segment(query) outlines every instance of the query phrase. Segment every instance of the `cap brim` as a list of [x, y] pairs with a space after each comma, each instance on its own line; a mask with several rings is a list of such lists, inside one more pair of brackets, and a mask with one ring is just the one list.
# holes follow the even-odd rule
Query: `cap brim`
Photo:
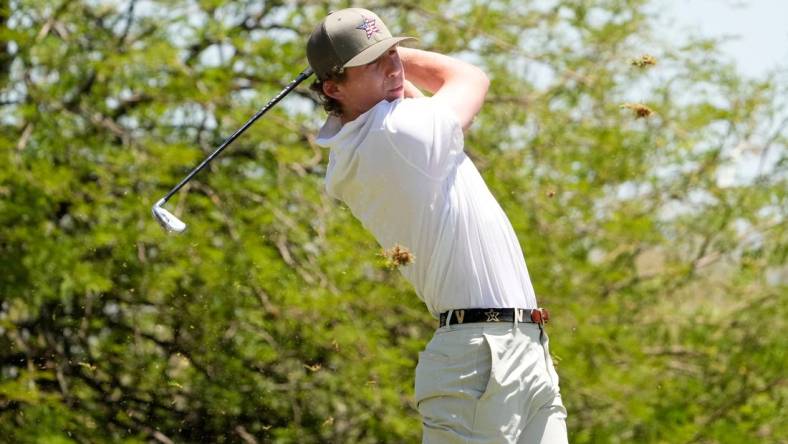
[[412, 37], [392, 37], [376, 43], [370, 46], [344, 64], [345, 68], [365, 65], [374, 61], [380, 57], [393, 46], [403, 41], [414, 41], [418, 39]]

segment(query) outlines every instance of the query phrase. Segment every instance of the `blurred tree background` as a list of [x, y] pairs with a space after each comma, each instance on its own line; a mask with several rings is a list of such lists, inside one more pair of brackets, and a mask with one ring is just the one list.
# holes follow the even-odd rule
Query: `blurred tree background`
[[[184, 235], [167, 235], [150, 215], [150, 206], [307, 65], [303, 48], [309, 31], [328, 11], [354, 5], [349, 1], [91, 0], [0, 0], [0, 441], [17, 443], [160, 442], [383, 443], [419, 442], [421, 425], [413, 402], [412, 379], [418, 353], [436, 325], [399, 273], [384, 266], [379, 247], [341, 204], [327, 197], [322, 186], [328, 154], [313, 142], [324, 115], [303, 85], [231, 146], [167, 206], [190, 225]], [[493, 80], [489, 98], [465, 145], [517, 230], [540, 302], [555, 315], [550, 330], [569, 417], [570, 440], [576, 443], [662, 442], [687, 443], [788, 443], [786, 297], [786, 167], [788, 79], [783, 71], [758, 79], [745, 78], [720, 56], [715, 41], [664, 35], [658, 25], [659, 0], [489, 0], [394, 0], [354, 4], [376, 10], [395, 32], [420, 36], [418, 47], [453, 54], [482, 65]]]

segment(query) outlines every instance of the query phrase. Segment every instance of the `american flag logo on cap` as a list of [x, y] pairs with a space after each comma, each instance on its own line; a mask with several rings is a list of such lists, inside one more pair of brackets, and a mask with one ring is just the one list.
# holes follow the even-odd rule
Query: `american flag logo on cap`
[[373, 34], [377, 32], [381, 32], [376, 23], [376, 20], [373, 18], [369, 18], [362, 16], [363, 20], [362, 24], [355, 29], [364, 30], [368, 39], [372, 37]]

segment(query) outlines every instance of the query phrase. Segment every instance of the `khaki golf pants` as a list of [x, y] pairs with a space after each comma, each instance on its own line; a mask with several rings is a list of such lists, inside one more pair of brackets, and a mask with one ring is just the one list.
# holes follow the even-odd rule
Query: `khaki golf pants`
[[423, 444], [477, 443], [502, 444], [509, 443], [530, 444], [567, 443], [566, 412], [561, 400], [558, 377], [549, 354], [547, 334], [535, 323], [473, 323], [440, 327], [419, 357], [416, 370], [415, 397], [423, 422]]

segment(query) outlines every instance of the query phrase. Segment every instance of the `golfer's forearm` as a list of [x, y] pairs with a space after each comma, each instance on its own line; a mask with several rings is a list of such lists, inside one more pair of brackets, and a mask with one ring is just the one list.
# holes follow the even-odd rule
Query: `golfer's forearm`
[[399, 54], [405, 70], [405, 77], [418, 87], [434, 94], [446, 83], [453, 80], [459, 80], [473, 84], [478, 84], [486, 90], [489, 82], [485, 73], [473, 65], [451, 57], [437, 53], [399, 46]]
[[418, 87], [430, 92], [435, 100], [446, 105], [455, 112], [457, 119], [463, 130], [467, 130], [482, 107], [489, 85], [489, 80], [484, 72], [478, 68], [468, 63], [441, 54], [408, 48], [399, 48], [399, 54], [403, 64], [405, 77]]

